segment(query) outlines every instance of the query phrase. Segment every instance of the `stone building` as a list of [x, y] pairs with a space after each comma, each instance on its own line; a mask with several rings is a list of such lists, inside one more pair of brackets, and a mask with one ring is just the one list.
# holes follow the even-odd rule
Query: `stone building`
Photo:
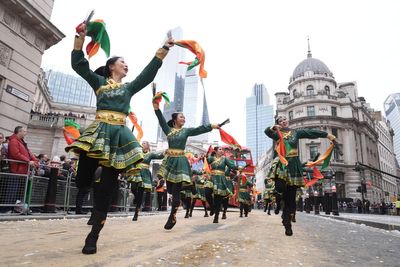
[[40, 67], [43, 54], [45, 50], [58, 43], [65, 35], [50, 22], [50, 18], [54, 2], [53, 0], [32, 0], [22, 1], [4, 0], [0, 2], [0, 105], [0, 131], [7, 135], [11, 134], [16, 125], [27, 125], [30, 118], [30, 112], [32, 108], [39, 74], [41, 73]]
[[[380, 201], [382, 194], [382, 176], [378, 173], [368, 169], [354, 170], [357, 162], [370, 166], [379, 166], [378, 140], [379, 136], [369, 107], [364, 98], [359, 96], [356, 82], [337, 83], [329, 68], [321, 61], [313, 57], [310, 50], [306, 58], [296, 66], [291, 77], [287, 92], [276, 93], [277, 115], [285, 115], [290, 121], [289, 127], [294, 129], [301, 128], [312, 128], [322, 130], [337, 136], [339, 147], [343, 152], [343, 157], [335, 149], [331, 162], [331, 167], [335, 175], [338, 198], [342, 199], [346, 198], [361, 199], [361, 193], [357, 192], [357, 188], [364, 182], [370, 185], [364, 197], [372, 202]], [[302, 163], [312, 159], [318, 152], [322, 154], [329, 147], [329, 141], [323, 137], [319, 139], [302, 139], [299, 145], [299, 152]]]

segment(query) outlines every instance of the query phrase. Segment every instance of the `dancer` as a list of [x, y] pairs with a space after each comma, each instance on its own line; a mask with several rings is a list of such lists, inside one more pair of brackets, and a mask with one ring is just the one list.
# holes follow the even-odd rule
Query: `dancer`
[[131, 132], [125, 125], [125, 120], [129, 110], [131, 97], [152, 82], [158, 70], [161, 66], [163, 58], [167, 55], [169, 48], [173, 46], [173, 39], [168, 39], [162, 48], [158, 49], [155, 56], [138, 77], [132, 82], [123, 84], [122, 80], [127, 74], [129, 68], [122, 57], [113, 57], [108, 60], [105, 66], [97, 69], [95, 73], [90, 70], [88, 61], [84, 57], [82, 49], [86, 33], [86, 27], [84, 23], [78, 36], [76, 36], [72, 53], [72, 67], [80, 76], [86, 80], [96, 93], [97, 99], [97, 108], [95, 120], [85, 131], [82, 135], [66, 148], [66, 152], [73, 151], [79, 154], [79, 165], [76, 180], [78, 188], [83, 187], [90, 188], [97, 166], [102, 165], [102, 172], [99, 179], [93, 182], [94, 196], [93, 223], [91, 231], [86, 238], [82, 253], [87, 254], [94, 254], [97, 250], [97, 242], [99, 234], [104, 225], [110, 205], [112, 194], [118, 185], [118, 174], [124, 171], [128, 173], [136, 168], [137, 163], [143, 160], [142, 148]]
[[264, 180], [265, 186], [265, 187], [263, 195], [264, 203], [264, 211], [265, 213], [268, 209], [267, 215], [271, 215], [270, 211], [272, 206], [274, 202], [274, 196], [273, 196], [275, 188], [274, 182], [272, 179], [268, 179], [268, 178]]
[[331, 141], [335, 140], [335, 136], [323, 131], [311, 129], [296, 129], [298, 130], [289, 129], [289, 122], [285, 116], [278, 116], [275, 121], [275, 125], [265, 129], [265, 134], [279, 143], [280, 138], [278, 132], [279, 130], [283, 140], [289, 144], [291, 148], [286, 151], [286, 155], [282, 155], [288, 162], [287, 166], [281, 163], [281, 161], [276, 159], [278, 155], [275, 150], [275, 157], [267, 177], [275, 180], [275, 188], [278, 192], [283, 194], [282, 197], [284, 203], [283, 208], [282, 221], [285, 228], [285, 233], [288, 237], [293, 235], [291, 220], [291, 214], [295, 214], [296, 202], [295, 200], [297, 188], [304, 186], [303, 173], [302, 165], [299, 159], [298, 148], [298, 140], [304, 138], [313, 139], [322, 137], [323, 138], [327, 138]]
[[[161, 178], [162, 179], [158, 179], [156, 187], [157, 197], [158, 208], [157, 211], [162, 211], [163, 209], [164, 195], [164, 191], [166, 191], [164, 187], [165, 181], [165, 180]], [[166, 199], [165, 201], [166, 204]], [[164, 197], [166, 198], [166, 196]]]
[[127, 180], [131, 185], [131, 191], [134, 195], [134, 202], [136, 205], [135, 212], [132, 221], [138, 221], [138, 214], [142, 204], [144, 192], [151, 192], [153, 182], [152, 175], [149, 169], [151, 161], [155, 159], [164, 159], [164, 152], [150, 152], [150, 145], [148, 141], [143, 141], [142, 143], [144, 158], [142, 162], [138, 164], [139, 170], [135, 171], [134, 174], [128, 176]]
[[167, 190], [169, 194], [172, 194], [172, 207], [170, 215], [164, 227], [167, 230], [172, 229], [176, 223], [176, 213], [180, 204], [180, 193], [183, 184], [191, 184], [191, 169], [188, 160], [185, 155], [184, 151], [187, 139], [190, 136], [196, 136], [220, 127], [216, 124], [210, 124], [193, 128], [184, 128], [185, 120], [183, 113], [172, 113], [172, 119], [166, 122], [159, 108], [159, 104], [153, 101], [153, 106], [160, 125], [167, 137], [169, 148], [166, 152], [166, 157], [163, 161], [158, 175], [166, 179], [167, 183]]
[[209, 217], [207, 210], [206, 203], [205, 191], [204, 187], [205, 181], [203, 177], [202, 178], [203, 172], [198, 170], [193, 170], [194, 182], [195, 182], [196, 192], [197, 192], [195, 196], [193, 196], [192, 201], [191, 208], [189, 216], [192, 217], [193, 210], [195, 205], [196, 201], [199, 200], [201, 201], [205, 212], [204, 217]]
[[192, 184], [183, 184], [182, 187], [182, 191], [180, 192], [181, 196], [181, 199], [185, 207], [186, 211], [184, 218], [188, 218], [192, 216], [191, 211], [192, 211], [191, 206], [192, 198], [194, 198], [196, 194], [195, 184], [193, 180], [191, 183]]
[[253, 184], [253, 183], [248, 180], [245, 174], [244, 174], [239, 171], [238, 180], [238, 200], [240, 204], [240, 217], [243, 217], [243, 212], [246, 218], [247, 217], [250, 210], [251, 202], [251, 196], [249, 191], [249, 187], [252, 188]]
[[214, 186], [210, 176], [206, 173], [204, 173], [203, 176], [205, 181], [204, 184], [204, 192], [206, 200], [209, 206], [210, 212], [210, 216], [213, 216], [214, 214], [214, 205], [213, 188]]
[[214, 218], [213, 223], [218, 223], [221, 206], [224, 198], [229, 198], [233, 193], [228, 184], [226, 179], [225, 174], [226, 169], [231, 170], [235, 170], [238, 168], [233, 161], [225, 157], [224, 156], [224, 150], [220, 147], [217, 146], [212, 153], [212, 155], [208, 157], [208, 162], [210, 165], [212, 170], [211, 173], [211, 178], [213, 183], [214, 203]]

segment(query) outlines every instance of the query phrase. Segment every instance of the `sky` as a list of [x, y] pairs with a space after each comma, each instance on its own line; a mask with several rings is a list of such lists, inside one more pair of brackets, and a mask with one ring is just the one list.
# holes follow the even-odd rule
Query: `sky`
[[[70, 58], [73, 42], [75, 26], [80, 23], [91, 9], [96, 9], [95, 18], [102, 18], [106, 23], [111, 42], [111, 55], [119, 55], [124, 57], [129, 66], [129, 74], [123, 81], [133, 80], [153, 56], [157, 48], [161, 46], [168, 30], [178, 26], [182, 28], [184, 39], [194, 39], [204, 48], [206, 55], [205, 69], [209, 72], [205, 82], [206, 94], [211, 122], [220, 122], [229, 117], [232, 122], [223, 128], [236, 138], [241, 144], [245, 144], [245, 99], [250, 96], [254, 83], [264, 83], [269, 93], [272, 104], [275, 105], [275, 92], [288, 92], [289, 79], [295, 68], [307, 56], [307, 35], [309, 38], [313, 57], [323, 61], [333, 73], [337, 83], [353, 81], [357, 83], [359, 96], [364, 96], [374, 110], [383, 110], [383, 102], [389, 94], [399, 92], [400, 48], [400, 1], [339, 0], [333, 1], [316, 0], [246, 1], [205, 0], [199, 1], [177, 0], [162, 1], [154, 0], [139, 1], [115, 0], [111, 1], [97, 0], [55, 0], [51, 21], [67, 36], [44, 53], [42, 67], [55, 69], [71, 73]], [[136, 114], [143, 122], [145, 131], [144, 138], [155, 142], [156, 122], [151, 103], [151, 91], [150, 87], [133, 96], [132, 103]], [[93, 70], [106, 62], [105, 54], [101, 51], [89, 61]], [[211, 139], [218, 140], [217, 135], [213, 134]], [[190, 53], [186, 53], [189, 59], [194, 59]]]

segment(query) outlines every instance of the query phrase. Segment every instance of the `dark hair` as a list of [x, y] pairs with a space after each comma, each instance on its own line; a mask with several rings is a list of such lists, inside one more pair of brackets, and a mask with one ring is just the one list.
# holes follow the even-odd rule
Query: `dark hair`
[[212, 153], [211, 151], [211, 156], [215, 156], [219, 148], [219, 146], [215, 146], [213, 149]]
[[116, 61], [122, 57], [116, 56], [114, 56], [107, 60], [106, 65], [100, 67], [95, 70], [95, 73], [106, 78], [109, 78], [111, 76], [110, 65], [116, 64], [115, 63]]
[[65, 155], [61, 155], [60, 158], [61, 161], [65, 161], [66, 157]]
[[285, 118], [287, 117], [280, 115], [276, 117], [275, 120], [275, 124], [279, 124], [279, 120], [283, 118], [287, 119]]
[[15, 126], [14, 133], [15, 134], [16, 134], [20, 132], [20, 130], [24, 127], [22, 126], [17, 126], [16, 128]]
[[44, 154], [39, 154], [38, 157], [39, 160], [43, 158], [44, 156]]
[[172, 128], [173, 126], [174, 128], [174, 122], [177, 118], [179, 114], [184, 114], [181, 112], [174, 112], [171, 117], [171, 118], [172, 119], [167, 122], [168, 126]]

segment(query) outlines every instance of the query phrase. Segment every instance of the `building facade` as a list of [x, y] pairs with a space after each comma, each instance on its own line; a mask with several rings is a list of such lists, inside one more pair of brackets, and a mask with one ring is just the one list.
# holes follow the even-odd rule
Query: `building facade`
[[[380, 170], [395, 176], [397, 176], [396, 165], [396, 158], [394, 152], [393, 138], [394, 134], [393, 130], [390, 125], [389, 121], [382, 116], [381, 112], [375, 112], [374, 116], [376, 128], [379, 136], [378, 141], [378, 145], [379, 163]], [[389, 175], [382, 173], [382, 185], [383, 195], [386, 202], [390, 202], [398, 196], [398, 186], [395, 178]]]
[[74, 105], [96, 107], [96, 97], [94, 91], [88, 83], [81, 77], [57, 71], [51, 70], [46, 71], [46, 76], [48, 83], [48, 88], [50, 92], [54, 102]]
[[32, 109], [38, 80], [38, 76], [42, 73], [40, 67], [43, 54], [45, 50], [58, 43], [65, 35], [50, 22], [50, 18], [54, 2], [53, 0], [25, 1], [19, 1], [5, 0], [0, 2], [0, 89], [0, 131], [7, 135], [11, 134], [14, 128], [18, 125], [26, 126], [30, 119], [30, 113]]
[[255, 84], [252, 91], [252, 95], [246, 99], [246, 145], [251, 149], [253, 157], [256, 163], [261, 156], [272, 146], [272, 140], [265, 135], [264, 130], [268, 127], [274, 125], [274, 114], [273, 107], [270, 103], [269, 99], [269, 95], [266, 88], [265, 88], [264, 84]]
[[400, 162], [400, 93], [395, 93], [397, 94], [392, 94], [388, 96], [384, 103], [385, 116], [390, 122], [390, 124], [394, 132], [394, 152], [396, 155], [397, 162]]
[[[289, 127], [294, 129], [303, 128], [310, 128], [322, 130], [335, 135], [339, 144], [339, 148], [344, 152], [342, 156], [335, 149], [331, 162], [331, 168], [335, 176], [338, 199], [352, 198], [354, 200], [364, 198], [369, 199], [371, 203], [379, 203], [383, 196], [382, 183], [382, 177], [379, 172], [375, 172], [367, 168], [357, 169], [355, 164], [360, 163], [373, 167], [379, 166], [378, 140], [379, 135], [375, 127], [371, 110], [363, 97], [359, 97], [356, 82], [337, 83], [332, 73], [326, 65], [321, 61], [312, 57], [310, 50], [306, 59], [299, 63], [292, 74], [287, 92], [276, 93], [277, 110], [275, 114], [286, 116], [290, 122]], [[329, 147], [329, 141], [323, 137], [318, 139], [302, 139], [299, 144], [300, 161], [305, 162], [315, 157], [318, 152], [322, 153]], [[363, 197], [357, 189], [363, 183], [370, 185]]]

